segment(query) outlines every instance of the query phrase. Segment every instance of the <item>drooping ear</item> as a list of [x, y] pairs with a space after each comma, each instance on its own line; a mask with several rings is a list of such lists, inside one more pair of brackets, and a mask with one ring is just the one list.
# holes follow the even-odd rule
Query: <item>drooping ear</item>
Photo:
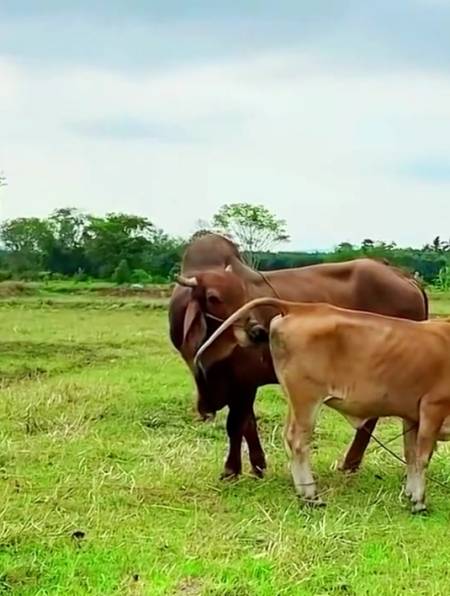
[[206, 371], [215, 363], [225, 359], [229, 357], [238, 345], [233, 329], [231, 327], [219, 338], [204, 351], [201, 357], [201, 368]]
[[188, 304], [185, 313], [183, 327], [183, 351], [193, 358], [196, 352], [206, 337], [207, 329], [207, 325], [198, 301], [194, 299], [191, 299]]

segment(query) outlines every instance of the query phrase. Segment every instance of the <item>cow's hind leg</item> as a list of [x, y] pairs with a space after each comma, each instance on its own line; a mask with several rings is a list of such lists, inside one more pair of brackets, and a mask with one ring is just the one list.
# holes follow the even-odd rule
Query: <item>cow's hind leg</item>
[[373, 419], [367, 420], [363, 427], [357, 430], [354, 438], [347, 450], [340, 464], [338, 465], [338, 469], [342, 471], [354, 472], [359, 468], [365, 452], [370, 441], [372, 433], [379, 419], [375, 418]]

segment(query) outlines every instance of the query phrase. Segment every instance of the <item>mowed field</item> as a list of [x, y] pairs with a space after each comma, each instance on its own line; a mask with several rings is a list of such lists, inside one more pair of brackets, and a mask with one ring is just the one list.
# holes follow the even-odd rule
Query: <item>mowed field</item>
[[[167, 314], [160, 304], [151, 309], [146, 301], [73, 300], [69, 297], [48, 303], [31, 299], [0, 301], [1, 348], [0, 353], [0, 594], [160, 594], [236, 596], [256, 595], [385, 594], [449, 594], [450, 587], [450, 448], [441, 443], [429, 472], [449, 489], [428, 483], [429, 515], [413, 517], [401, 492], [404, 470], [401, 463], [372, 443], [360, 472], [347, 477], [332, 469], [353, 434], [347, 422], [332, 411], [322, 411], [315, 438], [313, 464], [327, 506], [316, 510], [305, 506], [294, 495], [282, 439], [286, 407], [278, 387], [265, 388], [258, 396], [257, 413], [269, 467], [265, 480], [252, 478], [246, 459], [244, 477], [232, 483], [218, 480], [227, 446], [224, 411], [211, 423], [197, 423], [192, 396], [193, 388], [188, 371], [170, 346], [167, 334]], [[385, 442], [402, 431], [399, 421], [380, 423], [377, 433]], [[450, 300], [442, 297], [432, 303], [436, 314], [450, 314]], [[401, 455], [400, 438], [389, 445]]]

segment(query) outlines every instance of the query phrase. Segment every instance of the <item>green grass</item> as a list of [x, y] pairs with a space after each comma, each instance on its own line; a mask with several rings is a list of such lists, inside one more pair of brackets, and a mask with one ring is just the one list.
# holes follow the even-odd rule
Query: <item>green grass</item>
[[[119, 308], [104, 300], [92, 304], [69, 299], [40, 305], [28, 299], [3, 302], [0, 312], [2, 343], [0, 354], [0, 594], [158, 594], [241, 596], [249, 595], [390, 594], [448, 594], [450, 492], [430, 483], [428, 493], [430, 508], [428, 517], [413, 517], [400, 494], [404, 471], [399, 463], [373, 444], [359, 474], [348, 477], [330, 469], [353, 434], [347, 423], [334, 412], [323, 411], [315, 438], [314, 467], [327, 507], [316, 511], [302, 505], [294, 495], [281, 436], [286, 407], [277, 387], [262, 390], [257, 402], [260, 429], [269, 464], [267, 478], [256, 481], [248, 472], [237, 482], [223, 483], [218, 479], [227, 445], [223, 412], [214, 423], [197, 423], [193, 410], [192, 386], [187, 369], [168, 344], [165, 310], [144, 307], [135, 299]], [[450, 487], [450, 464], [447, 447], [442, 445], [432, 461], [430, 473]], [[383, 422], [377, 432], [384, 441], [400, 432], [399, 422]], [[432, 306], [440, 314], [450, 313], [450, 301], [441, 297]], [[401, 454], [400, 440], [393, 447]]]

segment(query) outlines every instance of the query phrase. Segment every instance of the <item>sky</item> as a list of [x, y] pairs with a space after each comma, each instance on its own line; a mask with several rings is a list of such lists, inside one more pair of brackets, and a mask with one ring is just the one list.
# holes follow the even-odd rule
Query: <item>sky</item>
[[450, 238], [450, 0], [380, 0], [373, 2], [330, 0], [238, 0], [223, 1], [207, 0], [76, 0], [0, 0], [0, 171], [7, 176], [8, 186], [0, 189], [0, 218], [43, 216], [61, 206], [74, 206], [98, 214], [114, 211], [142, 214], [171, 234], [185, 236], [195, 231], [196, 221], [209, 219], [222, 204], [232, 202], [261, 203], [287, 222], [292, 241], [285, 248], [310, 249], [329, 248], [343, 241], [358, 243], [365, 238], [395, 241], [400, 245], [421, 246], [437, 235]]

